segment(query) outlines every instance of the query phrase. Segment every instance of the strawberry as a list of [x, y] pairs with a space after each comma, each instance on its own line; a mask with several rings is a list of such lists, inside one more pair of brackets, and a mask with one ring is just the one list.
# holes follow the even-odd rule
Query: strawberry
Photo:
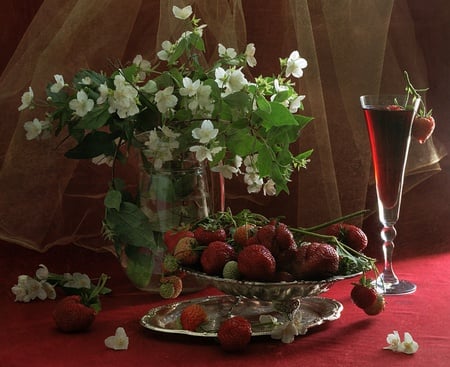
[[81, 297], [78, 295], [72, 295], [64, 298], [57, 304], [53, 312], [53, 317], [58, 329], [64, 332], [75, 332], [87, 330], [91, 325], [95, 319], [96, 313], [93, 309], [81, 303]]
[[169, 230], [164, 233], [163, 240], [166, 245], [169, 253], [173, 255], [176, 244], [180, 241], [179, 240], [184, 237], [189, 237], [193, 238], [195, 234], [191, 231], [187, 230], [174, 231], [176, 230]]
[[387, 110], [392, 111], [400, 111], [405, 109], [401, 106], [396, 104], [391, 104], [393, 105], [388, 105], [386, 108]]
[[384, 310], [385, 306], [385, 299], [383, 295], [378, 293], [376, 299], [374, 303], [368, 307], [364, 308], [364, 312], [368, 315], [372, 316], [376, 315], [380, 313]]
[[183, 329], [191, 331], [197, 330], [199, 326], [207, 320], [207, 314], [205, 310], [202, 305], [196, 304], [192, 304], [187, 306], [183, 309], [181, 314], [180, 319]]
[[364, 231], [360, 228], [354, 225], [346, 223], [336, 223], [327, 227], [326, 232], [327, 235], [334, 236], [339, 240], [356, 251], [362, 252], [367, 246], [368, 242], [367, 236]]
[[181, 294], [182, 288], [183, 287], [181, 278], [177, 276], [173, 275], [172, 276], [162, 277], [160, 280], [160, 287], [159, 292], [162, 298], [168, 299], [172, 299], [176, 298]]
[[372, 283], [372, 280], [367, 278], [364, 274], [360, 279], [359, 283], [355, 283], [351, 291], [351, 298], [354, 304], [358, 307], [364, 310], [365, 313], [369, 315], [376, 315], [383, 311], [385, 306], [385, 299], [383, 295], [377, 292]]
[[201, 226], [198, 226], [194, 231], [194, 235], [199, 244], [204, 245], [206, 245], [214, 241], [226, 241], [227, 235], [226, 236], [226, 231], [222, 228], [220, 228], [212, 230], [207, 229]]
[[191, 237], [184, 237], [179, 240], [174, 249], [174, 256], [181, 265], [190, 266], [195, 265], [198, 261], [200, 256], [196, 249], [198, 243], [196, 239]]
[[256, 227], [255, 225], [250, 223], [246, 223], [236, 228], [234, 233], [233, 235], [233, 239], [236, 243], [237, 244], [243, 247], [247, 245], [248, 240], [256, 233]]
[[362, 284], [355, 284], [351, 291], [351, 298], [354, 304], [359, 308], [364, 309], [372, 305], [376, 301], [377, 297], [377, 291], [372, 287], [367, 286]]
[[200, 261], [202, 268], [204, 272], [210, 275], [221, 275], [225, 264], [231, 260], [235, 260], [237, 256], [235, 251], [233, 247], [226, 242], [218, 241], [210, 242], [206, 249], [204, 249], [201, 255]]
[[281, 251], [292, 248], [294, 248], [297, 246], [292, 233], [286, 224], [280, 222], [276, 227], [275, 234], [275, 240], [280, 250]]
[[423, 116], [418, 116], [414, 119], [411, 133], [413, 137], [419, 141], [422, 145], [432, 134], [434, 130], [435, 126], [435, 121], [433, 116], [429, 115]]
[[337, 274], [339, 267], [339, 256], [337, 250], [330, 244], [313, 242], [300, 246], [296, 252], [291, 267], [291, 274], [298, 280], [321, 280]]
[[233, 260], [229, 261], [224, 265], [222, 274], [223, 278], [228, 279], [233, 279], [237, 280], [240, 279], [241, 275], [239, 272], [238, 265], [237, 261]]
[[270, 223], [259, 228], [256, 235], [258, 240], [259, 244], [263, 245], [270, 250], [273, 255], [275, 256], [278, 254], [279, 250], [277, 245], [275, 241], [276, 229], [275, 225]]
[[267, 281], [272, 279], [276, 269], [276, 262], [274, 257], [268, 248], [262, 245], [257, 244], [253, 245], [247, 246], [238, 254], [238, 268], [243, 277], [249, 280], [260, 281]]
[[220, 326], [218, 332], [218, 339], [223, 350], [230, 352], [235, 352], [244, 350], [248, 343], [250, 342], [252, 334], [252, 330], [250, 322], [242, 316], [234, 316], [223, 321]]

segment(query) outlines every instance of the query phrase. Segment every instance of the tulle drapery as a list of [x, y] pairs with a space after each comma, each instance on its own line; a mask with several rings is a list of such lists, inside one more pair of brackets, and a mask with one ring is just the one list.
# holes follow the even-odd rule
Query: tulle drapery
[[[170, 14], [173, 5], [192, 4], [196, 15], [206, 24], [207, 62], [214, 60], [218, 43], [241, 50], [252, 41], [256, 46], [257, 67], [251, 70], [253, 75], [278, 73], [278, 57], [288, 57], [292, 50], [298, 50], [308, 61], [308, 66], [297, 86], [300, 93], [306, 95], [304, 113], [315, 119], [303, 132], [294, 150], [315, 149], [308, 168], [294, 175], [290, 187], [290, 195], [282, 194], [278, 197], [250, 196], [240, 182], [226, 182], [227, 198], [226, 203], [233, 211], [248, 208], [270, 215], [285, 215], [290, 224], [307, 226], [331, 219], [340, 215], [365, 208], [367, 191], [372, 182], [370, 154], [364, 122], [358, 99], [360, 94], [400, 91], [404, 88], [403, 70], [408, 70], [416, 86], [429, 86], [422, 49], [417, 41], [413, 20], [406, 0], [360, 1], [349, 0], [327, 1], [288, 0], [284, 1], [236, 0], [149, 1], [89, 0], [44, 0], [2, 75], [0, 83], [0, 238], [42, 251], [54, 245], [72, 243], [97, 249], [109, 248], [110, 244], [102, 239], [103, 198], [110, 178], [109, 169], [86, 162], [71, 161], [62, 156], [68, 142], [58, 143], [55, 139], [27, 142], [22, 124], [34, 117], [33, 111], [18, 113], [20, 97], [30, 84], [38, 95], [52, 79], [54, 74], [62, 74], [67, 81], [81, 68], [110, 71], [112, 64], [129, 62], [137, 53], [153, 61], [162, 41], [178, 39], [180, 27]], [[409, 160], [407, 186], [417, 184], [439, 169], [438, 161], [446, 154], [439, 141], [432, 139], [424, 145], [413, 143]], [[134, 169], [122, 167], [121, 172], [133, 185]]]

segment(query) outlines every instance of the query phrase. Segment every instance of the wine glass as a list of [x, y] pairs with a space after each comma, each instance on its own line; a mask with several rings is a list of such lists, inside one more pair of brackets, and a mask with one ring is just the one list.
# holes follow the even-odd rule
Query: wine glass
[[399, 280], [394, 271], [392, 259], [394, 248], [394, 239], [397, 233], [394, 226], [398, 220], [399, 216], [405, 169], [410, 144], [412, 124], [420, 102], [420, 98], [409, 95], [367, 95], [359, 97], [363, 109], [369, 136], [377, 191], [379, 219], [383, 227], [381, 231], [381, 237], [383, 241], [384, 268], [375, 281], [377, 289], [384, 294], [397, 295], [413, 293], [416, 289], [416, 285], [406, 280]]

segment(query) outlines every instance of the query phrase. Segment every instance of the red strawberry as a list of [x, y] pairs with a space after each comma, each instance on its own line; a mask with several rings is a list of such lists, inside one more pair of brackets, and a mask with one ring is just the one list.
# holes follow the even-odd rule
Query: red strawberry
[[221, 275], [224, 267], [227, 262], [236, 259], [236, 253], [233, 247], [226, 242], [218, 241], [212, 241], [207, 247], [201, 254], [200, 262], [202, 266], [204, 272], [210, 275]]
[[276, 263], [275, 259], [268, 248], [262, 245], [257, 244], [253, 245], [247, 246], [238, 254], [238, 268], [243, 277], [249, 280], [260, 281], [268, 281], [272, 279], [276, 269]]
[[368, 307], [364, 308], [364, 312], [368, 315], [372, 316], [376, 315], [380, 313], [384, 310], [385, 306], [385, 299], [383, 295], [382, 294], [378, 294], [374, 303]]
[[367, 236], [363, 230], [357, 226], [346, 223], [337, 223], [329, 226], [326, 230], [326, 234], [331, 236], [335, 236], [337, 239], [353, 249], [360, 252], [364, 250], [367, 246], [368, 242]]
[[431, 136], [434, 130], [435, 126], [435, 121], [432, 115], [427, 116], [417, 116], [414, 120], [412, 128], [412, 136], [418, 140], [422, 144]]
[[252, 334], [252, 330], [250, 322], [242, 316], [234, 316], [223, 321], [220, 326], [218, 332], [218, 339], [222, 348], [226, 351], [230, 352], [243, 351], [249, 342], [250, 342]]
[[296, 248], [297, 246], [292, 233], [286, 224], [280, 222], [276, 227], [275, 236], [275, 240], [281, 252], [282, 251], [288, 249]]
[[200, 325], [207, 320], [207, 314], [205, 310], [202, 305], [196, 304], [192, 304], [187, 306], [183, 309], [181, 314], [180, 319], [183, 329], [191, 331], [197, 330]]
[[184, 237], [189, 237], [193, 238], [195, 234], [191, 231], [187, 230], [174, 231], [176, 230], [169, 230], [164, 233], [164, 242], [166, 245], [170, 254], [173, 254], [174, 252], [175, 247], [179, 240]]
[[331, 245], [324, 243], [311, 243], [309, 244], [305, 244], [299, 247], [296, 253], [296, 255], [291, 266], [291, 274], [298, 280], [321, 280], [337, 274], [339, 267], [339, 256], [337, 250]]
[[198, 245], [198, 241], [194, 238], [188, 237], [182, 237], [178, 242], [174, 250], [174, 256], [181, 265], [189, 266], [193, 266], [198, 262], [200, 255], [195, 249]]
[[369, 315], [376, 315], [383, 311], [385, 306], [385, 299], [383, 295], [377, 292], [372, 283], [372, 280], [367, 278], [363, 275], [358, 283], [354, 284], [351, 293], [351, 298], [354, 304], [358, 307], [364, 310], [365, 313]]
[[275, 225], [273, 224], [268, 224], [259, 228], [256, 235], [258, 240], [259, 244], [263, 245], [269, 249], [274, 256], [278, 255], [279, 250], [277, 245], [275, 241], [276, 229]]
[[181, 294], [182, 288], [183, 287], [181, 278], [177, 276], [173, 275], [171, 276], [163, 277], [160, 279], [160, 283], [161, 283], [159, 292], [161, 296], [162, 297], [166, 299], [172, 299], [176, 298]]
[[355, 284], [351, 291], [351, 298], [354, 304], [359, 308], [364, 309], [372, 305], [376, 301], [378, 293], [374, 288], [361, 284]]
[[214, 241], [226, 241], [227, 235], [226, 236], [226, 231], [222, 228], [217, 229], [213, 230], [210, 230], [200, 226], [194, 230], [194, 235], [199, 244], [204, 245], [206, 245]]
[[402, 106], [393, 104], [394, 105], [390, 105], [386, 107], [387, 110], [392, 111], [400, 111], [405, 109]]
[[233, 235], [233, 239], [238, 245], [242, 246], [246, 246], [249, 239], [249, 238], [253, 237], [256, 231], [256, 226], [253, 224], [247, 223], [238, 227], [237, 227]]
[[96, 313], [93, 309], [81, 303], [81, 297], [78, 295], [72, 295], [66, 297], [59, 302], [53, 312], [53, 317], [59, 330], [66, 332], [73, 332], [84, 331], [88, 329], [94, 321]]

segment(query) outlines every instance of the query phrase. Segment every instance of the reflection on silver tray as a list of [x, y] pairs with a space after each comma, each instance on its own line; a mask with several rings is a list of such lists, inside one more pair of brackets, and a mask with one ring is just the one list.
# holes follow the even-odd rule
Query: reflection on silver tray
[[[271, 302], [227, 295], [222, 296], [214, 296], [182, 301], [154, 308], [150, 310], [140, 320], [141, 325], [148, 329], [159, 332], [205, 337], [216, 337], [218, 329], [222, 321], [229, 317], [239, 315], [248, 319], [252, 325], [252, 335], [257, 336], [270, 335], [275, 325], [263, 324], [259, 323], [259, 315], [271, 315], [277, 318], [278, 322], [283, 322], [287, 321], [287, 315], [274, 309], [274, 304]], [[302, 322], [305, 331], [310, 328], [321, 324], [326, 321], [330, 321], [338, 319], [343, 308], [342, 304], [335, 300], [319, 297], [308, 297], [300, 299], [300, 311], [302, 314]], [[208, 316], [208, 322], [202, 326], [204, 331], [189, 331], [181, 328], [179, 319], [183, 309], [191, 304], [199, 304], [203, 306]]]
[[223, 292], [227, 294], [238, 296], [240, 295], [249, 298], [256, 298], [269, 301], [276, 300], [285, 300], [297, 297], [304, 297], [315, 296], [327, 291], [337, 281], [354, 277], [362, 273], [330, 277], [324, 280], [310, 281], [276, 282], [262, 282], [240, 281], [231, 279], [227, 279], [215, 276], [210, 276], [204, 273], [188, 269], [182, 269], [188, 274], [195, 276], [199, 282], [205, 286], [211, 285]]

